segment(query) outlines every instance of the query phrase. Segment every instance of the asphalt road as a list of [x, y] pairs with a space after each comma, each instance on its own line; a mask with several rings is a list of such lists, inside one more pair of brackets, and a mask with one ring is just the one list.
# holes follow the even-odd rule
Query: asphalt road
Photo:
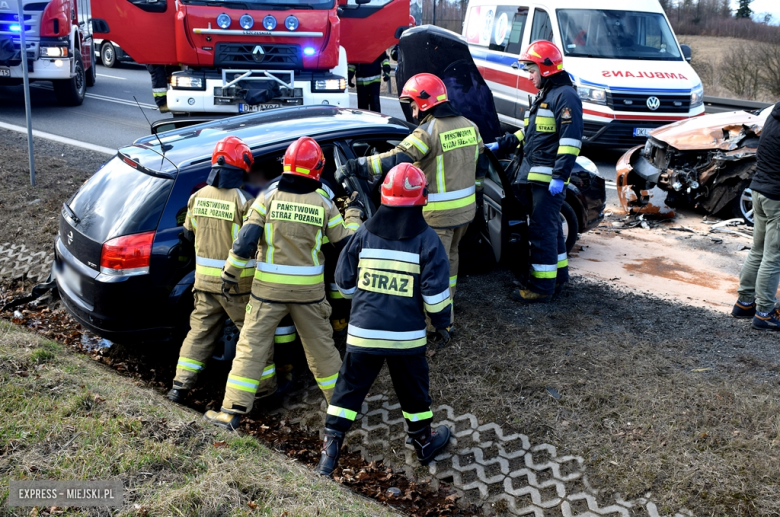
[[[160, 114], [154, 105], [149, 74], [143, 66], [122, 64], [117, 68], [106, 68], [98, 64], [96, 85], [87, 89], [87, 97], [80, 107], [65, 107], [58, 105], [50, 83], [44, 82], [31, 84], [32, 115], [33, 129], [113, 149], [126, 145], [136, 139], [149, 134], [149, 126], [144, 115], [151, 121], [172, 117], [168, 114]], [[0, 121], [19, 126], [25, 126], [24, 94], [22, 86], [0, 87]], [[585, 149], [583, 153], [596, 163], [604, 177], [613, 183], [615, 176], [615, 164], [621, 153]], [[397, 99], [384, 97], [380, 100], [384, 114], [404, 118]], [[617, 203], [615, 189], [607, 188], [608, 206]], [[351, 107], [357, 107], [356, 95], [350, 94]]]

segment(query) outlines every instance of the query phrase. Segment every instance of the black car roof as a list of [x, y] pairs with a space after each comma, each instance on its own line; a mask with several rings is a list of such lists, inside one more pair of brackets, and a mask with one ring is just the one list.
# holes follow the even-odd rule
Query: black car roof
[[[153, 135], [136, 140], [132, 145], [119, 149], [120, 153], [150, 170], [165, 173], [174, 173], [183, 166], [210, 157], [217, 142], [228, 135], [238, 136], [254, 150], [267, 145], [296, 139], [302, 136], [322, 137], [370, 134], [374, 133], [409, 134], [411, 126], [400, 119], [372, 112], [328, 106], [302, 106], [231, 117], [158, 134], [159, 139]], [[160, 140], [164, 147], [165, 160], [161, 159]]]

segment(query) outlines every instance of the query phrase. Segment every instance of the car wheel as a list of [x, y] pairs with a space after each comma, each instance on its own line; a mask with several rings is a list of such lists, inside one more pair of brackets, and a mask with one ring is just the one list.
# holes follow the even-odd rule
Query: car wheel
[[113, 45], [109, 42], [103, 42], [101, 49], [101, 61], [103, 65], [108, 68], [112, 68], [116, 66], [117, 62], [116, 57], [116, 51]]
[[752, 191], [749, 187], [745, 186], [734, 199], [732, 202], [732, 213], [735, 218], [741, 218], [745, 220], [747, 225], [753, 226], [754, 222], [753, 203]]
[[566, 247], [566, 252], [570, 254], [577, 240], [579, 231], [579, 223], [575, 211], [568, 202], [564, 201], [560, 213], [561, 220]]
[[68, 106], [77, 106], [82, 104], [86, 93], [86, 75], [80, 51], [75, 49], [74, 54], [75, 66], [74, 64], [75, 75], [72, 79], [52, 81], [56, 98], [60, 104]]

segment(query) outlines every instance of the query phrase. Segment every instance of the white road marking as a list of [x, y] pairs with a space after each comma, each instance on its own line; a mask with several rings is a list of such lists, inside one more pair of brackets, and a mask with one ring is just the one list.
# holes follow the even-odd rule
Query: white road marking
[[[117, 154], [117, 150], [88, 143], [33, 129], [33, 136], [89, 150], [113, 156]], [[4, 122], [0, 122], [0, 128], [26, 134], [27, 130], [26, 127], [9, 124]]]
[[98, 73], [97, 76], [121, 80], [126, 80], [127, 78], [116, 76], [109, 75], [103, 74]]

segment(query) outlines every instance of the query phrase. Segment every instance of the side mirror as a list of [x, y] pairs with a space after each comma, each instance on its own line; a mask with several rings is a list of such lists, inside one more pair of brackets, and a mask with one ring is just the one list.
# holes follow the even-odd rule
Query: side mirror
[[681, 44], [680, 47], [683, 53], [683, 55], [686, 61], [689, 62], [692, 60], [692, 51], [690, 46], [689, 45]]

